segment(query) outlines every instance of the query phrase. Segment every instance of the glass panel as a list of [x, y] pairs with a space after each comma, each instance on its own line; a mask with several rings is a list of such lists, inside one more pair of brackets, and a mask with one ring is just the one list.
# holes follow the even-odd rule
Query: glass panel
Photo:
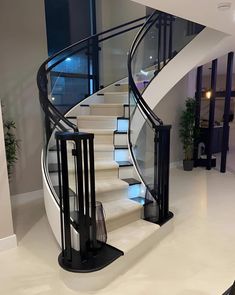
[[128, 76], [127, 69], [127, 56], [132, 43], [139, 29], [137, 28], [111, 38], [100, 43], [100, 48], [101, 48], [99, 56], [100, 68], [100, 85], [107, 86], [120, 80]]
[[146, 26], [139, 38], [132, 60], [132, 72], [135, 83], [140, 93], [143, 93], [149, 83], [169, 61], [189, 43], [203, 28], [203, 26], [193, 23], [183, 19], [166, 14], [161, 13], [161, 14], [156, 13], [151, 19], [148, 26]]
[[136, 103], [133, 93], [131, 93], [130, 98], [131, 98], [130, 103], [130, 139], [132, 146], [131, 146], [134, 158], [136, 162], [137, 167], [145, 183], [149, 189], [153, 189], [154, 181], [154, 163], [155, 159], [154, 157], [155, 153], [154, 149], [155, 145], [154, 146], [155, 138], [155, 131], [149, 121], [143, 114], [139, 107]]
[[59, 111], [64, 114], [71, 108], [78, 103], [88, 96], [93, 92], [91, 88], [91, 82], [89, 81], [95, 78], [92, 76], [93, 60], [89, 56], [88, 48], [84, 48], [84, 44], [72, 49], [74, 50], [65, 58], [64, 56], [56, 57], [51, 63], [51, 69], [48, 75], [48, 88], [49, 98], [55, 107], [56, 106]]
[[156, 130], [157, 126], [161, 124], [161, 121], [157, 119], [154, 113], [145, 106], [144, 101], [141, 95], [145, 90], [151, 81], [171, 59], [187, 45], [203, 28], [203, 26], [195, 24], [186, 20], [167, 14], [159, 12], [155, 12], [148, 21], [148, 23], [143, 27], [134, 43], [131, 53], [131, 73], [130, 82], [133, 79], [136, 88], [131, 83], [130, 98], [130, 131], [129, 135], [130, 145], [137, 168], [143, 180], [151, 193], [153, 189], [157, 191], [156, 183], [157, 179], [157, 163], [155, 157], [161, 157], [157, 155], [158, 149], [157, 142], [154, 138], [160, 134]]

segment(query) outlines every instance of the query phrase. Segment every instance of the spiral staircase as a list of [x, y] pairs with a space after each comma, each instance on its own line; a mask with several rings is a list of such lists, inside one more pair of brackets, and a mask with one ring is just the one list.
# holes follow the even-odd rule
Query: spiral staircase
[[42, 156], [42, 168], [45, 206], [48, 219], [53, 232], [62, 249], [59, 259], [60, 266], [73, 272], [93, 272], [125, 261], [125, 257], [131, 256], [140, 257], [153, 245], [160, 228], [174, 216], [169, 210], [169, 170], [170, 126], [165, 125], [143, 98], [145, 91], [159, 75], [190, 42], [203, 31], [205, 27], [156, 10], [152, 15], [135, 20], [90, 37], [70, 46], [46, 60], [39, 69], [37, 79], [41, 105], [44, 112], [45, 132], [45, 144]]

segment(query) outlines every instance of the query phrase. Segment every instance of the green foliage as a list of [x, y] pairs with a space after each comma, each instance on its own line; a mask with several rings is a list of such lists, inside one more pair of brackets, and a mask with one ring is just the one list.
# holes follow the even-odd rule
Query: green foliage
[[195, 129], [195, 119], [196, 103], [195, 99], [191, 98], [187, 98], [186, 103], [186, 108], [182, 113], [180, 119], [180, 129], [179, 133], [181, 141], [182, 142], [185, 156], [185, 160], [192, 160], [193, 158], [194, 141], [196, 136], [198, 135], [198, 130]]
[[4, 130], [5, 145], [7, 162], [8, 174], [9, 178], [12, 172], [12, 169], [14, 165], [17, 160], [17, 151], [19, 147], [19, 141], [17, 140], [14, 132], [16, 128], [15, 122], [13, 121], [8, 120], [3, 122]]

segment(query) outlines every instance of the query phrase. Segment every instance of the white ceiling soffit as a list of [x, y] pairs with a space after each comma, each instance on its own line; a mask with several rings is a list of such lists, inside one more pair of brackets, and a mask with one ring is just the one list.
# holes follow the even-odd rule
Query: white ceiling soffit
[[[147, 0], [131, 0], [133, 1], [159, 10], [164, 11], [177, 16], [202, 24], [206, 26], [226, 33], [230, 35], [235, 35], [235, 0], [228, 1], [204, 0]], [[218, 9], [218, 6], [223, 6], [226, 5], [220, 9]]]

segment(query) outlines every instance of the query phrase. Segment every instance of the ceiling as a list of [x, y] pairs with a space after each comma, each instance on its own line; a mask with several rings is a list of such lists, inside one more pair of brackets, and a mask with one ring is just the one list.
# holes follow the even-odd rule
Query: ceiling
[[232, 35], [233, 33], [235, 36], [235, 0], [229, 1], [231, 5], [230, 9], [226, 11], [220, 11], [217, 7], [219, 3], [227, 1], [209, 0], [179, 0], [175, 1], [169, 0], [131, 0], [153, 8], [170, 13], [183, 18], [188, 19], [212, 28]]
[[[225, 36], [222, 42], [212, 49], [210, 53], [205, 56], [202, 61], [202, 65], [218, 57], [224, 56], [226, 54], [231, 51], [235, 51], [235, 0], [228, 1], [208, 0], [179, 0], [175, 1], [169, 0], [131, 0], [153, 8], [170, 13], [177, 16], [199, 23], [218, 31], [225, 33]], [[226, 72], [226, 57], [223, 57], [219, 62], [218, 72], [222, 74]], [[222, 11], [218, 9], [218, 3], [224, 3], [229, 2], [232, 7], [228, 10]], [[208, 67], [205, 67], [205, 74], [209, 72]], [[235, 65], [234, 67], [234, 73], [235, 71]]]

